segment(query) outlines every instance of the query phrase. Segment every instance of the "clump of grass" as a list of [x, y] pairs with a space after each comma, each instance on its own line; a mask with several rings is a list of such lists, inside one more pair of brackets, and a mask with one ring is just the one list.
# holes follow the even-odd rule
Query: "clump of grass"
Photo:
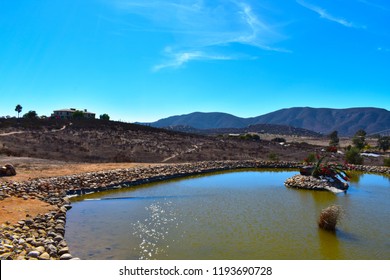
[[332, 205], [322, 210], [320, 216], [319, 221], [318, 223], [320, 228], [331, 231], [335, 231], [337, 223], [338, 223], [341, 218], [342, 213], [342, 209], [340, 206]]
[[279, 161], [279, 157], [278, 154], [272, 152], [268, 154], [268, 156], [269, 160], [274, 161]]

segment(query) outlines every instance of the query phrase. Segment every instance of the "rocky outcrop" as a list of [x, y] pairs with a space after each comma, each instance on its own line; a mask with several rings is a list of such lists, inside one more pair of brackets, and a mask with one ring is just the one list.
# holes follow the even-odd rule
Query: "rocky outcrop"
[[301, 189], [316, 190], [323, 190], [330, 191], [336, 193], [345, 192], [348, 188], [348, 184], [344, 183], [335, 177], [331, 178], [330, 177], [324, 178], [317, 178], [312, 176], [308, 176], [299, 174], [287, 179], [284, 183], [286, 187], [293, 188]]

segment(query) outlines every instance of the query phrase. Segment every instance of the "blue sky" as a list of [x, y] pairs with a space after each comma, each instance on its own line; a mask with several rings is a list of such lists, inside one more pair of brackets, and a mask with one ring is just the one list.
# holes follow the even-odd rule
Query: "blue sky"
[[15, 105], [23, 105], [23, 113], [33, 109], [40, 115], [50, 115], [54, 109], [71, 108], [87, 109], [98, 114], [108, 113], [112, 119], [131, 122], [140, 121], [153, 121], [165, 117], [197, 111], [208, 112], [226, 112], [242, 117], [256, 116], [283, 108], [303, 106], [338, 108], [361, 107], [378, 107], [390, 110], [390, 2], [385, 0], [277, 0], [271, 1], [249, 0], [70, 0], [0, 0], [0, 116], [16, 116]]

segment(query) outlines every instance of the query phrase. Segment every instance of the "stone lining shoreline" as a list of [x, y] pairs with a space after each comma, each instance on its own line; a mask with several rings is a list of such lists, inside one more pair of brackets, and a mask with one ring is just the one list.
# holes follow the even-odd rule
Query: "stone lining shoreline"
[[312, 190], [319, 190], [328, 191], [336, 193], [346, 192], [348, 188], [348, 184], [342, 182], [336, 178], [316, 178], [312, 176], [307, 176], [299, 174], [287, 179], [284, 183], [286, 187], [292, 188]]
[[[71, 207], [69, 196], [80, 195], [114, 189], [136, 186], [141, 184], [214, 172], [229, 170], [263, 168], [278, 168], [285, 169], [303, 167], [301, 162], [236, 161], [220, 161], [216, 162], [202, 162], [164, 165], [104, 171], [68, 176], [40, 179], [23, 182], [11, 182], [3, 184], [0, 189], [0, 200], [13, 196], [28, 199], [39, 199], [55, 206], [56, 210], [34, 217], [27, 217], [14, 225], [3, 224], [0, 230], [0, 260], [45, 259], [59, 259], [63, 260], [76, 259], [71, 254], [64, 238], [66, 218], [66, 213]], [[390, 174], [390, 168], [378, 166], [352, 166], [352, 169], [365, 172]]]

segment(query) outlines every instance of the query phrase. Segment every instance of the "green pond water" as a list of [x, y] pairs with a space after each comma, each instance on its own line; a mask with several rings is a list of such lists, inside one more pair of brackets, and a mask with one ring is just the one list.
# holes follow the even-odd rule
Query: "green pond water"
[[[65, 237], [72, 254], [83, 259], [223, 259], [279, 259], [390, 259], [390, 177], [368, 174], [356, 174], [347, 193], [337, 194], [326, 192], [289, 189], [284, 186], [284, 180], [298, 173], [294, 171], [273, 171], [251, 170], [207, 175], [146, 185], [137, 187], [79, 197], [72, 201], [73, 208], [68, 211]], [[321, 210], [331, 205], [340, 205], [343, 209], [344, 213], [336, 232], [327, 232], [318, 228], [317, 221]]]

